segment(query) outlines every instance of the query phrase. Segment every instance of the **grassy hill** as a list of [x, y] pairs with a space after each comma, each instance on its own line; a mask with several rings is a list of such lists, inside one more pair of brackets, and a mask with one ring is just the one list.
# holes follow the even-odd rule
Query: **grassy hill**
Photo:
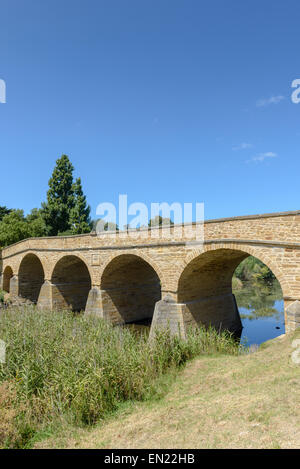
[[294, 364], [291, 359], [292, 347], [292, 340], [300, 336], [300, 331], [293, 336], [283, 336], [265, 344], [257, 351], [248, 355], [236, 356], [231, 355], [199, 358], [189, 362], [184, 370], [174, 376], [166, 378], [165, 385], [169, 387], [168, 393], [158, 400], [122, 405], [117, 413], [109, 419], [90, 430], [66, 428], [60, 428], [60, 436], [53, 436], [37, 442], [35, 446], [41, 448], [212, 448], [300, 448], [300, 408], [299, 404], [300, 386], [300, 364]]

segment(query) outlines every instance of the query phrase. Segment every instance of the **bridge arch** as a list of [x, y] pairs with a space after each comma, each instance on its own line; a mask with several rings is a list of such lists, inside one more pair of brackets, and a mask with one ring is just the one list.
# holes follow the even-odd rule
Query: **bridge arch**
[[51, 277], [52, 289], [52, 305], [53, 309], [70, 309], [73, 311], [81, 311], [85, 309], [86, 304], [89, 292], [91, 288], [91, 278], [89, 270], [85, 261], [76, 255], [65, 255], [58, 260], [53, 269]]
[[237, 243], [233, 243], [229, 244], [225, 243], [213, 243], [204, 246], [203, 249], [195, 250], [191, 251], [182, 264], [182, 268], [177, 279], [177, 290], [178, 292], [180, 279], [182, 274], [185, 269], [189, 264], [200, 256], [208, 252], [220, 250], [220, 249], [234, 251], [239, 251], [245, 254], [245, 258], [251, 255], [251, 256], [255, 257], [265, 264], [273, 273], [277, 279], [281, 287], [284, 297], [288, 297], [292, 295], [290, 286], [285, 274], [282, 270], [278, 263], [272, 259], [265, 249], [252, 246], [244, 245]]
[[126, 323], [149, 320], [153, 317], [155, 303], [161, 299], [161, 280], [157, 272], [151, 263], [147, 262], [143, 256], [130, 253], [126, 253], [115, 256], [107, 263], [102, 272], [100, 285], [102, 296], [102, 305], [104, 317], [108, 318], [114, 323]]
[[232, 293], [232, 278], [235, 270], [240, 263], [246, 258], [251, 255], [257, 258], [267, 265], [272, 271], [276, 277], [281, 287], [283, 294], [287, 294], [288, 288], [280, 270], [277, 266], [258, 251], [252, 248], [245, 248], [238, 245], [224, 245], [222, 246], [206, 246], [202, 252], [196, 252], [190, 253], [186, 259], [185, 266], [178, 280], [177, 295], [178, 303], [185, 305], [186, 312], [192, 322], [201, 323], [205, 325], [211, 325], [234, 331], [238, 331], [241, 326], [240, 318], [234, 296]]
[[165, 277], [165, 275], [159, 264], [149, 255], [145, 253], [140, 251], [139, 250], [138, 254], [136, 250], [129, 249], [125, 252], [120, 254], [114, 254], [112, 255], [102, 264], [100, 272], [100, 279], [101, 279], [104, 272], [108, 265], [118, 257], [124, 255], [132, 255], [137, 257], [143, 260], [153, 268], [160, 280], [162, 290], [163, 290], [167, 287], [167, 283]]
[[10, 280], [13, 276], [13, 271], [11, 267], [10, 266], [6, 266], [3, 272], [3, 290], [9, 293], [10, 291]]
[[40, 291], [42, 286], [44, 282], [44, 270], [41, 261], [37, 255], [32, 253], [27, 253], [23, 258], [20, 264], [18, 272], [18, 293], [20, 297], [25, 298], [33, 302], [33, 303], [37, 303]]

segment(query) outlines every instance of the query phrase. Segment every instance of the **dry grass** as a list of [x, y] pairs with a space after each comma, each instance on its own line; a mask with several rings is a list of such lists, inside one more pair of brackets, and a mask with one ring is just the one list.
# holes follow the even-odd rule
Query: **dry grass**
[[11, 382], [6, 382], [0, 383], [0, 448], [6, 445], [7, 441], [12, 442], [17, 446], [20, 439], [20, 435], [16, 428], [16, 419], [21, 413], [23, 409], [18, 403], [17, 400], [15, 385]]
[[[173, 383], [168, 394], [159, 401], [134, 404], [92, 430], [64, 431], [58, 439], [53, 437], [38, 444], [39, 447], [98, 448], [300, 448], [300, 366], [291, 362], [291, 336], [285, 336], [269, 343], [253, 354], [241, 356], [213, 357], [203, 357], [190, 362]], [[300, 338], [300, 331], [295, 335]]]

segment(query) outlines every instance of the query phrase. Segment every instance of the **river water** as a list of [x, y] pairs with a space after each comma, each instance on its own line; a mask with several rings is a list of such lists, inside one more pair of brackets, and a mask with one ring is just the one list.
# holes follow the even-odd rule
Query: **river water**
[[264, 282], [260, 281], [244, 282], [242, 288], [232, 290], [234, 292], [243, 326], [241, 342], [247, 345], [259, 344], [285, 333], [284, 316], [284, 307], [281, 288], [277, 280], [271, 282]]

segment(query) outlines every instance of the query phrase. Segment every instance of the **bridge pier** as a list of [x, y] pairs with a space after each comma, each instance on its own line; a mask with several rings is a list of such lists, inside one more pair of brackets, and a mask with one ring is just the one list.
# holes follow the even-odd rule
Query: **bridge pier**
[[170, 331], [171, 335], [178, 335], [182, 337], [186, 337], [186, 330], [184, 320], [184, 305], [176, 303], [176, 300], [168, 293], [162, 300], [156, 302], [152, 321], [151, 326], [149, 338], [152, 339], [155, 335], [155, 331], [165, 329]]
[[51, 280], [45, 280], [41, 287], [37, 303], [38, 310], [66, 310], [71, 309], [75, 311], [85, 310], [91, 312], [92, 296], [92, 290], [90, 290], [86, 302], [87, 288], [86, 284], [67, 283], [61, 284], [51, 282]]
[[52, 291], [53, 285], [52, 285], [50, 280], [45, 280], [41, 287], [37, 303], [37, 307], [41, 310], [52, 310]]
[[[72, 286], [67, 285], [67, 286], [56, 285], [49, 280], [45, 280], [40, 290], [38, 299], [37, 304], [38, 309], [43, 310], [68, 309], [73, 306], [66, 303], [66, 299], [64, 297], [66, 293], [70, 295], [70, 287], [72, 290]], [[85, 310], [85, 314], [94, 314], [100, 317], [103, 317], [102, 309], [101, 296], [101, 290], [95, 286], [90, 289], [87, 299]], [[78, 289], [80, 292], [80, 285], [79, 287], [75, 285], [74, 290]]]
[[168, 293], [161, 301], [156, 302], [150, 333], [151, 338], [155, 333], [155, 329], [169, 329], [172, 335], [177, 334], [185, 338], [188, 328], [192, 326], [196, 326], [213, 327], [219, 331], [228, 330], [238, 337], [242, 330], [242, 325], [234, 294], [231, 293], [214, 297], [204, 298], [184, 303], [177, 303], [175, 299]]
[[296, 329], [300, 327], [300, 301], [298, 300], [292, 301], [288, 300], [284, 300], [285, 310], [285, 329], [286, 333], [294, 332]]
[[14, 275], [10, 280], [10, 288], [9, 286], [10, 293], [10, 297], [12, 300], [16, 299], [19, 295], [19, 280], [17, 275]]
[[103, 311], [102, 300], [102, 296], [100, 288], [97, 286], [93, 286], [89, 292], [85, 310], [85, 314], [90, 314], [95, 315], [101, 318], [105, 317], [104, 316]]
[[227, 330], [238, 335], [242, 329], [242, 325], [234, 294], [228, 291], [228, 293], [210, 297], [206, 297], [184, 303], [184, 321], [187, 327], [190, 325], [202, 325], [206, 327], [213, 327], [220, 331]]

